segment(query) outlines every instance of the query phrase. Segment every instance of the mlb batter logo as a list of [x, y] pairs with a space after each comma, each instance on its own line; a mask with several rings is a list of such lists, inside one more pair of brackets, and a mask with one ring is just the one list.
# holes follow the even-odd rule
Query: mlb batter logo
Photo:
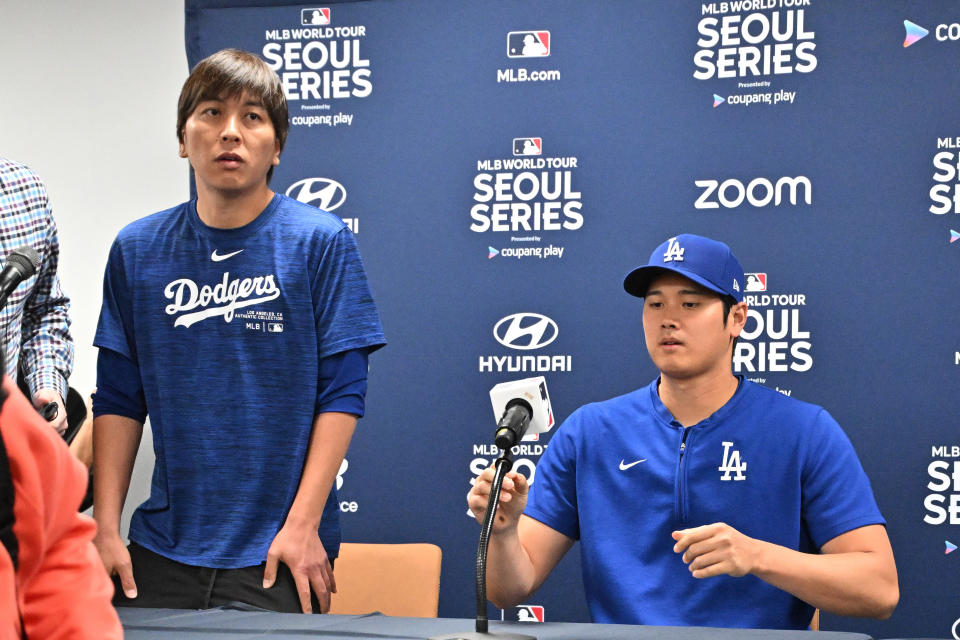
[[542, 154], [542, 138], [513, 138], [513, 156], [538, 156]]
[[746, 283], [745, 288], [745, 292], [762, 292], [767, 290], [767, 273], [745, 273], [745, 279]]
[[329, 25], [331, 13], [329, 8], [310, 8], [310, 9], [301, 9], [301, 25]]
[[521, 605], [507, 610], [503, 610], [502, 617], [503, 620], [512, 620], [520, 622], [527, 622], [540, 623], [544, 622], [544, 607], [540, 605]]
[[507, 33], [507, 57], [514, 58], [545, 57], [550, 55], [550, 31], [516, 31]]

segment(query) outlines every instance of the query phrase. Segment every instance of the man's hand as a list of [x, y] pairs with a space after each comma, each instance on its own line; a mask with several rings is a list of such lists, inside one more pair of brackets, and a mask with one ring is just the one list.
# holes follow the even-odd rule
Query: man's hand
[[109, 533], [99, 530], [93, 541], [106, 570], [107, 574], [111, 576], [115, 574], [119, 576], [124, 595], [131, 600], [137, 597], [137, 588], [134, 580], [131, 557], [128, 550], [119, 534], [115, 532]]
[[[508, 472], [502, 483], [498, 509], [493, 527], [493, 532], [499, 532], [516, 527], [526, 504], [529, 486], [525, 476], [516, 472]], [[496, 467], [492, 466], [483, 471], [468, 494], [467, 499], [469, 508], [478, 522], [482, 523], [486, 512]]]
[[44, 406], [52, 402], [56, 402], [58, 407], [57, 417], [48, 423], [61, 435], [67, 430], [67, 414], [65, 404], [58, 391], [50, 389], [39, 389], [34, 395], [32, 401], [35, 408], [39, 410]]
[[672, 537], [677, 541], [673, 548], [674, 552], [683, 554], [682, 558], [695, 578], [706, 578], [725, 574], [740, 578], [754, 570], [760, 542], [745, 535], [722, 522], [673, 532]]
[[275, 537], [268, 551], [263, 583], [264, 589], [269, 588], [274, 584], [277, 572], [278, 562], [286, 564], [292, 573], [297, 589], [303, 613], [312, 613], [311, 598], [311, 587], [319, 602], [322, 614], [328, 612], [330, 608], [331, 593], [337, 592], [333, 571], [322, 543], [318, 535], [316, 526], [294, 526], [288, 521]]

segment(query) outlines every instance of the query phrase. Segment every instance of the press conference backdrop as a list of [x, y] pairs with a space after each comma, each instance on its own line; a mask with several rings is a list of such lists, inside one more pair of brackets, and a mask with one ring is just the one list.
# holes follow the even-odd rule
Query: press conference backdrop
[[[318, 4], [187, 0], [186, 31], [189, 64], [225, 46], [254, 51], [278, 72], [290, 102], [291, 133], [271, 186], [343, 217], [358, 239], [390, 344], [372, 358], [367, 411], [337, 480], [347, 541], [430, 541], [445, 551], [440, 616], [473, 615], [473, 560], [479, 528], [467, 513], [465, 497], [472, 481], [496, 456], [488, 389], [499, 382], [544, 374], [558, 421], [582, 404], [629, 392], [657, 375], [642, 344], [641, 302], [622, 292], [621, 278], [671, 235], [693, 231], [731, 244], [747, 270], [750, 317], [734, 358], [735, 371], [789, 395], [825, 406], [845, 428], [861, 457], [887, 522], [900, 570], [901, 605], [885, 624], [824, 616], [823, 627], [890, 636], [947, 636], [960, 613], [960, 531], [960, 482], [958, 286], [960, 211], [960, 82], [960, 10], [946, 1], [733, 0], [712, 2], [375, 0]], [[576, 548], [526, 607], [504, 616], [586, 621]], [[551, 433], [519, 446], [517, 468], [532, 480]]]

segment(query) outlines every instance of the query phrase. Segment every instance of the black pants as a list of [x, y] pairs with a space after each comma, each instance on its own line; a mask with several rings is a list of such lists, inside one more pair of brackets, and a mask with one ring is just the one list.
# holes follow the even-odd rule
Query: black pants
[[[298, 613], [302, 611], [295, 582], [289, 568], [281, 562], [278, 566], [277, 577], [273, 586], [267, 590], [262, 587], [265, 564], [235, 569], [214, 569], [183, 564], [167, 558], [132, 542], [128, 545], [138, 594], [135, 599], [128, 599], [124, 594], [118, 577], [114, 576], [114, 606], [187, 609], [204, 609], [222, 606], [251, 605], [257, 608], [279, 612]], [[311, 604], [313, 613], [320, 613], [320, 606], [315, 594], [311, 593]]]

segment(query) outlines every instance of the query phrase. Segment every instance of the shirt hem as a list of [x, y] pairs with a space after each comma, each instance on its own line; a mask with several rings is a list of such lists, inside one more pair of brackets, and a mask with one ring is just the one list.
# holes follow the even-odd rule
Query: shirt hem
[[[196, 567], [211, 568], [228, 570], [245, 568], [264, 564], [266, 560], [266, 550], [256, 556], [242, 556], [213, 559], [172, 553], [168, 550], [159, 548], [148, 541], [131, 534], [128, 539], [134, 543], [170, 560], [183, 564]], [[328, 558], [333, 559], [338, 558], [339, 542], [334, 549], [328, 551]]]
[[552, 522], [550, 517], [543, 513], [535, 510], [526, 510], [522, 513], [526, 515], [565, 536], [575, 541], [580, 539], [579, 533], [566, 530], [560, 526], [556, 526], [556, 523]]
[[878, 524], [886, 526], [886, 520], [879, 514], [873, 514], [868, 516], [862, 516], [852, 519], [845, 520], [831, 528], [824, 537], [823, 542], [816, 543], [818, 548], [822, 548], [824, 544], [843, 534], [859, 528]]

